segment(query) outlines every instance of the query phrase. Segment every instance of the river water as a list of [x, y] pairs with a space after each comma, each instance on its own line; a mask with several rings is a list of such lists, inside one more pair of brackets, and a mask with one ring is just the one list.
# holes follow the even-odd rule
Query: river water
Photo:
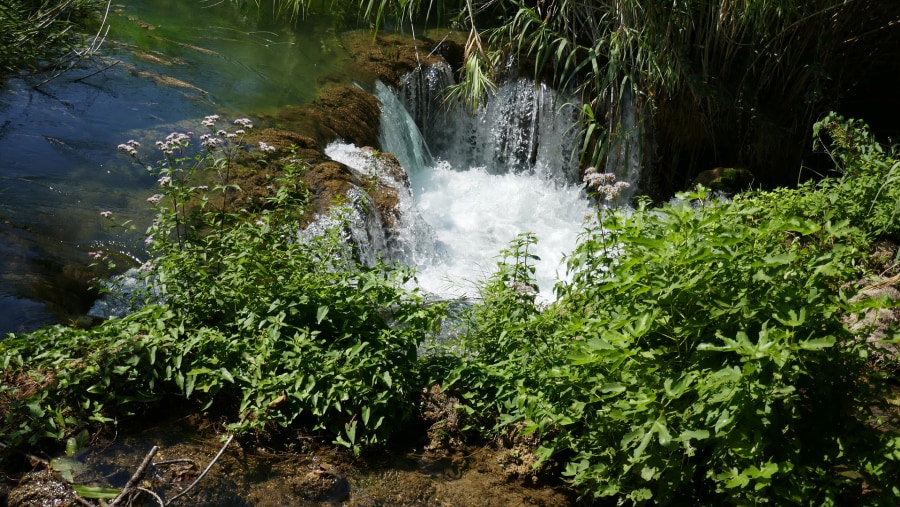
[[201, 117], [215, 113], [227, 118], [267, 114], [281, 106], [302, 104], [314, 97], [316, 80], [325, 72], [331, 72], [336, 58], [328, 52], [334, 38], [332, 27], [321, 20], [293, 27], [259, 21], [256, 11], [243, 13], [230, 2], [202, 2], [175, 0], [137, 0], [112, 9], [108, 18], [109, 34], [96, 58], [35, 89], [49, 74], [13, 77], [0, 90], [0, 335], [70, 320], [87, 311], [95, 295], [88, 291], [91, 278], [109, 273], [91, 267], [90, 251], [102, 251], [116, 258], [121, 269], [143, 258], [139, 233], [126, 234], [99, 215], [112, 210], [118, 224], [131, 220], [141, 233], [151, 220], [145, 200], [155, 180], [115, 149], [118, 144], [130, 139], [139, 140], [150, 154], [154, 142], [173, 130], [198, 130]]
[[[140, 0], [112, 9], [109, 34], [98, 57], [35, 89], [46, 75], [11, 78], [0, 91], [0, 336], [74, 319], [88, 310], [97, 295], [88, 290], [92, 278], [114, 274], [92, 266], [91, 252], [101, 251], [117, 260], [118, 271], [145, 260], [140, 235], [151, 219], [146, 202], [156, 180], [115, 149], [118, 144], [134, 138], [151, 154], [153, 143], [173, 131], [196, 130], [203, 116], [216, 113], [226, 118], [271, 116], [280, 107], [303, 104], [313, 99], [318, 79], [339, 77], [341, 60], [335, 29], [329, 21], [317, 20], [294, 26], [261, 21], [256, 11], [243, 12], [230, 2], [207, 3], [172, 0]], [[534, 231], [539, 239], [539, 284], [547, 298], [561, 269], [562, 255], [573, 247], [583, 218], [590, 208], [580, 189], [570, 183], [575, 172], [568, 154], [571, 119], [564, 115], [551, 92], [534, 83], [514, 81], [489, 108], [476, 115], [430, 113], [424, 124], [420, 108], [410, 96], [425, 93], [412, 79], [405, 90], [380, 91], [384, 104], [389, 93], [402, 97], [424, 130], [416, 140], [399, 139], [420, 151], [420, 161], [403, 164], [411, 176], [414, 210], [428, 225], [426, 233], [413, 240], [433, 243], [423, 248], [437, 255], [407, 260], [419, 264], [420, 280], [427, 290], [446, 296], [472, 296], [476, 285], [494, 269], [496, 254], [521, 232]], [[130, 220], [137, 230], [129, 234], [99, 214], [111, 210], [118, 224]], [[396, 115], [408, 113], [386, 106], [382, 122], [394, 126]], [[383, 145], [410, 134], [406, 129], [396, 134], [382, 133]]]

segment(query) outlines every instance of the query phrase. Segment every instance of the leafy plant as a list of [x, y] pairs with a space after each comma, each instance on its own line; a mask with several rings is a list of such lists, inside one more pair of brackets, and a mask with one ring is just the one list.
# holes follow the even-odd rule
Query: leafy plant
[[23, 68], [34, 67], [42, 63], [40, 59], [55, 56], [69, 39], [67, 32], [71, 25], [68, 18], [75, 6], [73, 2], [61, 1], [53, 3], [21, 0], [0, 3], [0, 58], [0, 73], [6, 74], [14, 72]]
[[[191, 138], [188, 134], [174, 135], [159, 145], [165, 156], [156, 169], [161, 191], [149, 199], [159, 213], [149, 232], [154, 259], [148, 268], [156, 304], [88, 330], [52, 327], [24, 336], [11, 336], [0, 343], [2, 362], [3, 433], [14, 442], [61, 439], [88, 422], [109, 423], [118, 417], [144, 410], [146, 405], [170, 396], [187, 397], [231, 415], [233, 431], [262, 431], [277, 426], [300, 426], [329, 434], [339, 443], [356, 449], [384, 441], [412, 412], [412, 393], [417, 392], [417, 348], [433, 330], [441, 305], [426, 305], [416, 291], [405, 290], [411, 271], [379, 264], [368, 268], [356, 262], [339, 226], [316, 238], [301, 234], [304, 203], [293, 179], [276, 182], [278, 189], [267, 205], [257, 211], [230, 211], [229, 197], [238, 191], [227, 179], [235, 159], [228, 154], [240, 146], [227, 144], [227, 133], [205, 137], [201, 153], [191, 156]], [[224, 179], [211, 189], [196, 184], [197, 171], [212, 170]], [[124, 144], [123, 150], [137, 157], [135, 145]]]
[[524, 432], [542, 436], [541, 456], [565, 462], [565, 476], [589, 496], [617, 498], [627, 504], [684, 502], [753, 504], [765, 502], [855, 503], [864, 488], [867, 503], [895, 502], [897, 432], [881, 432], [884, 414], [873, 408], [884, 395], [877, 388], [885, 385], [866, 368], [867, 345], [855, 339], [840, 320], [853, 310], [840, 286], [852, 277], [866, 242], [864, 232], [844, 222], [769, 213], [753, 197], [732, 202], [716, 200], [702, 190], [673, 204], [651, 209], [644, 201], [634, 211], [605, 209], [595, 226], [589, 226], [568, 262], [571, 282], [557, 287], [558, 301], [541, 310], [527, 303], [503, 280], [511, 273], [527, 273], [527, 265], [503, 266], [486, 285], [486, 297], [463, 341], [473, 359], [459, 366], [452, 386], [481, 418], [484, 431], [497, 431], [491, 424], [524, 423]]
[[829, 194], [837, 201], [834, 207], [847, 218], [863, 225], [868, 232], [876, 236], [897, 236], [900, 231], [900, 223], [897, 219], [900, 214], [900, 164], [894, 147], [886, 148], [876, 141], [865, 122], [852, 119], [848, 120], [831, 112], [813, 126], [814, 147], [823, 150], [831, 157], [842, 177], [835, 181], [825, 182], [836, 186]]

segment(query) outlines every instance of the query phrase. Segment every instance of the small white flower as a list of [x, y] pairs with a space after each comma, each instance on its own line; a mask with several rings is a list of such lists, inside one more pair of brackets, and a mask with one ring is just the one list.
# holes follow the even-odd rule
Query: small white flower
[[220, 146], [223, 142], [222, 138], [214, 137], [210, 137], [203, 141], [202, 141], [201, 145], [208, 149], [208, 150], [212, 150]]

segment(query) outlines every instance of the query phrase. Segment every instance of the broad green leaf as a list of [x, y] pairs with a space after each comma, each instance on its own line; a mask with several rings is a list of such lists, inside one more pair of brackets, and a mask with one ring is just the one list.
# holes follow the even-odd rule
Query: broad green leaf
[[615, 382], [607, 383], [602, 386], [600, 390], [602, 393], [613, 394], [618, 394], [623, 392], [626, 390], [626, 386], [623, 384]]
[[708, 430], [685, 430], [679, 436], [680, 441], [703, 440], [709, 438], [710, 434]]
[[831, 347], [837, 342], [834, 336], [829, 336], [827, 337], [819, 338], [807, 340], [800, 342], [800, 348], [806, 350], [819, 350]]
[[317, 324], [321, 324], [321, 323], [325, 318], [327, 315], [329, 311], [329, 307], [325, 305], [323, 305], [318, 308], [317, 312], [316, 319]]
[[113, 488], [98, 487], [79, 485], [73, 485], [73, 488], [77, 494], [83, 498], [90, 499], [108, 499], [117, 497], [120, 494], [121, 490]]
[[658, 436], [659, 444], [665, 447], [669, 445], [672, 440], [671, 435], [667, 427], [666, 420], [664, 416], [660, 416], [653, 424], [652, 431], [656, 432]]

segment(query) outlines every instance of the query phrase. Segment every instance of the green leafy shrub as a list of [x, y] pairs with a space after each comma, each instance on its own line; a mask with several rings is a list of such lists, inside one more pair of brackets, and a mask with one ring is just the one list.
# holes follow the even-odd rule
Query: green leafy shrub
[[845, 119], [836, 113], [831, 113], [814, 125], [815, 147], [825, 151], [833, 160], [842, 177], [836, 180], [827, 180], [824, 185], [834, 185], [833, 189], [826, 193], [834, 202], [828, 203], [846, 218], [863, 227], [868, 232], [876, 236], [892, 236], [896, 239], [900, 233], [900, 166], [894, 147], [886, 148], [876, 141], [866, 124], [859, 120]]
[[[161, 192], [150, 199], [160, 212], [149, 232], [154, 259], [146, 267], [156, 304], [87, 331], [54, 326], [29, 335], [11, 336], [1, 342], [3, 432], [13, 443], [63, 437], [90, 421], [105, 422], [140, 409], [139, 404], [172, 396], [186, 397], [233, 416], [231, 427], [234, 431], [263, 430], [276, 426], [300, 426], [330, 434], [338, 443], [355, 448], [384, 441], [413, 411], [413, 393], [418, 392], [417, 349], [432, 330], [442, 307], [426, 304], [416, 291], [403, 288], [412, 275], [409, 270], [379, 264], [368, 268], [355, 261], [340, 224], [317, 238], [300, 234], [305, 207], [291, 179], [280, 181], [271, 202], [259, 211], [230, 211], [227, 204], [234, 189], [227, 178], [234, 160], [228, 153], [238, 147], [206, 136], [202, 152], [192, 156], [190, 135], [173, 135], [178, 144], [159, 143], [166, 158], [156, 167]], [[195, 172], [209, 170], [225, 177], [213, 188], [194, 185]], [[119, 147], [137, 158], [137, 142]]]
[[506, 273], [523, 273], [522, 269], [506, 265], [486, 286], [485, 308], [473, 312], [486, 317], [473, 322], [470, 333], [481, 346], [472, 352], [473, 360], [459, 367], [454, 386], [468, 400], [496, 399], [496, 422], [525, 422], [525, 431], [542, 435], [541, 455], [567, 462], [565, 474], [589, 496], [614, 497], [625, 503], [696, 501], [727, 504], [792, 503], [835, 504], [856, 503], [864, 490], [866, 502], [895, 501], [897, 433], [876, 431], [874, 381], [866, 369], [866, 349], [846, 328], [840, 319], [852, 310], [840, 286], [855, 275], [854, 262], [862, 255], [866, 234], [847, 223], [771, 214], [752, 199], [729, 202], [713, 200], [703, 191], [674, 204], [652, 209], [645, 202], [632, 211], [605, 209], [598, 224], [588, 229], [568, 261], [572, 282], [558, 286], [558, 301], [540, 312], [515, 305], [497, 306], [496, 301], [518, 301], [513, 285], [503, 282]]
[[519, 236], [508, 248], [501, 252], [496, 271], [481, 289], [481, 302], [464, 311], [459, 324], [461, 329], [458, 341], [451, 342], [452, 354], [463, 357], [449, 373], [441, 372], [434, 380], [447, 386], [460, 385], [469, 388], [461, 393], [466, 403], [461, 407], [469, 413], [473, 428], [487, 435], [496, 430], [494, 424], [497, 413], [510, 414], [526, 395], [538, 399], [543, 393], [536, 391], [547, 372], [560, 358], [566, 345], [551, 340], [546, 318], [536, 303], [538, 288], [534, 280], [535, 267], [532, 262], [538, 258], [528, 250], [538, 239], [528, 232]]

